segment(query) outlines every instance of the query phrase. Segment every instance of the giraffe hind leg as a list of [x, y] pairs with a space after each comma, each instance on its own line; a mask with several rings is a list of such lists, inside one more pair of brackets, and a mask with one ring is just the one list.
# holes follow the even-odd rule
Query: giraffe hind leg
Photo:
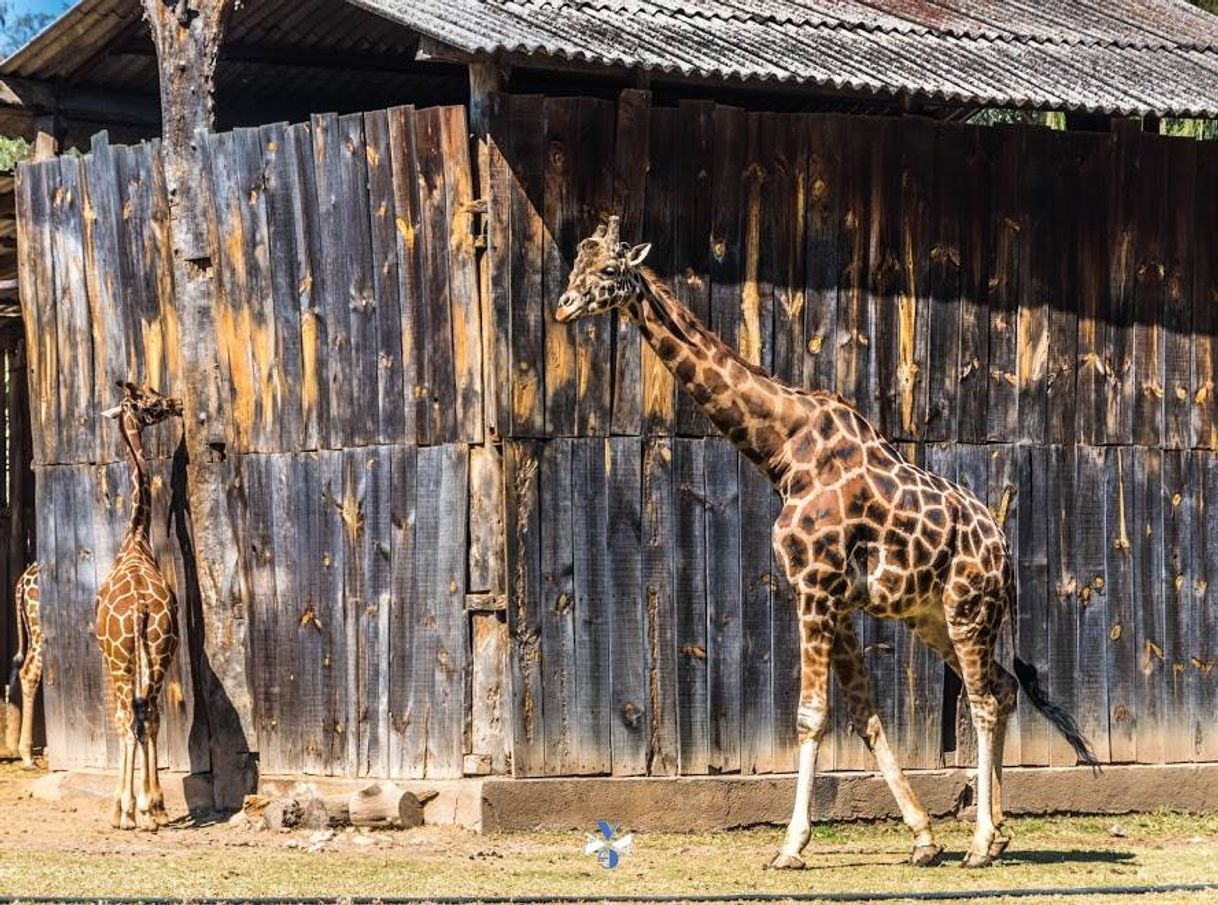
[[25, 769], [33, 768], [34, 764], [32, 755], [36, 696], [42, 673], [42, 650], [38, 649], [29, 653], [21, 670], [20, 677], [22, 692], [19, 741], [17, 749]]
[[875, 705], [870, 680], [866, 670], [862, 651], [849, 614], [842, 614], [838, 620], [832, 655], [832, 661], [855, 729], [873, 756], [901, 811], [903, 819], [915, 836], [915, 846], [909, 862], [916, 866], [928, 866], [939, 863], [943, 849], [935, 843], [929, 816], [915, 794], [889, 745]]

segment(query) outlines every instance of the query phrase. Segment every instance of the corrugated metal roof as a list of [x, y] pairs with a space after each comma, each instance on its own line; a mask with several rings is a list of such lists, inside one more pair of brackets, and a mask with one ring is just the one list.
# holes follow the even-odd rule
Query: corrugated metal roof
[[905, 93], [951, 103], [1055, 108], [1119, 114], [1218, 116], [1218, 19], [1179, 0], [487, 0], [353, 0], [351, 1], [468, 53], [508, 52], [648, 70], [673, 76], [792, 83], [885, 94]]
[[[1218, 19], [1181, 0], [347, 0], [355, 5], [467, 53], [511, 52], [546, 58], [641, 69], [670, 77], [789, 83], [881, 95], [901, 94], [969, 106], [1023, 106], [1127, 114], [1218, 116]], [[0, 74], [146, 91], [155, 86], [155, 61], [131, 45], [147, 41], [138, 0], [82, 0], [32, 42], [0, 65]], [[305, 67], [311, 54], [374, 53], [383, 58], [411, 53], [409, 35], [365, 14], [342, 15], [342, 0], [264, 0], [242, 5], [234, 15], [226, 43], [288, 50]], [[221, 64], [218, 88], [245, 91], [259, 80], [239, 61]], [[332, 68], [312, 90], [337, 77]]]

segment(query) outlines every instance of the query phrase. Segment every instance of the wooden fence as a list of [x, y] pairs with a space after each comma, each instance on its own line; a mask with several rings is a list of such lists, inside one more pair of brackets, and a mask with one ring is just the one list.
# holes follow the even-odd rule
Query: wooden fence
[[[217, 337], [230, 389], [240, 478], [228, 499], [237, 534], [260, 765], [265, 772], [453, 776], [476, 764], [521, 775], [761, 773], [792, 770], [799, 657], [790, 590], [772, 565], [768, 531], [779, 502], [766, 483], [708, 424], [626, 322], [614, 316], [559, 326], [551, 316], [578, 241], [611, 211], [622, 214], [625, 239], [653, 242], [652, 262], [700, 317], [747, 356], [796, 384], [836, 389], [881, 426], [911, 458], [972, 487], [1004, 518], [1019, 568], [1018, 651], [1046, 674], [1051, 692], [1078, 715], [1104, 762], [1216, 760], [1218, 537], [1204, 506], [1218, 497], [1218, 427], [1213, 387], [1218, 327], [1218, 147], [1124, 130], [1099, 135], [817, 114], [757, 113], [698, 101], [654, 109], [646, 92], [625, 91], [619, 101], [503, 95], [492, 114], [488, 185], [475, 189], [464, 110], [404, 108], [212, 136], [204, 178], [213, 202]], [[157, 145], [113, 149], [100, 139], [89, 155], [21, 167], [18, 191], [42, 560], [48, 576], [48, 733], [56, 767], [112, 762], [91, 625], [93, 598], [124, 521], [127, 470], [112, 425], [98, 418], [114, 380], [133, 376], [180, 390], [164, 190]], [[859, 627], [889, 735], [914, 767], [969, 761], [953, 676], [901, 627], [862, 619]], [[179, 426], [154, 429], [156, 549], [180, 589], [189, 578], [181, 552]], [[193, 613], [184, 611], [192, 642], [176, 669], [168, 730], [173, 765], [206, 767], [193, 700], [203, 669]], [[1071, 752], [1021, 705], [1007, 760], [1028, 765], [1073, 763]], [[870, 766], [838, 704], [824, 763], [842, 770]]]

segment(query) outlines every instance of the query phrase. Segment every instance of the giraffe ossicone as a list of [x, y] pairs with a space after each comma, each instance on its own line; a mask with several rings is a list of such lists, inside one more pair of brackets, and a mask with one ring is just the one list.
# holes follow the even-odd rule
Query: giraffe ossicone
[[[159, 701], [164, 679], [176, 653], [179, 637], [175, 598], [157, 564], [150, 543], [151, 492], [141, 434], [143, 429], [182, 414], [182, 403], [149, 387], [127, 382], [117, 384], [125, 392], [118, 405], [102, 413], [117, 420], [132, 466], [131, 517], [112, 569], [100, 586], [96, 604], [96, 633], [113, 694], [115, 726], [120, 738], [120, 768], [114, 803], [113, 824], [122, 829], [140, 828], [153, 831], [168, 821], [158, 774]], [[143, 758], [143, 781], [138, 793], [135, 784], [136, 760]]]
[[963, 679], [977, 736], [977, 829], [963, 864], [972, 868], [990, 864], [1006, 848], [1001, 801], [1002, 755], [1006, 727], [1020, 688], [1069, 741], [1083, 764], [1097, 764], [1072, 717], [1044, 696], [1034, 667], [1015, 658], [1015, 677], [998, 663], [994, 652], [1003, 619], [1015, 620], [1015, 591], [1011, 558], [1002, 529], [986, 505], [967, 489], [905, 460], [856, 409], [832, 392], [790, 386], [744, 358], [703, 325], [644, 261], [650, 246], [622, 243], [616, 215], [579, 244], [570, 278], [554, 316], [561, 323], [619, 308], [638, 325], [640, 334], [723, 434], [765, 473], [784, 501], [771, 535], [774, 551], [796, 595], [800, 629], [801, 684], [796, 726], [800, 743], [799, 772], [793, 813], [782, 848], [770, 865], [775, 868], [802, 868], [800, 855], [810, 836], [811, 791], [819, 745], [828, 726], [830, 667], [838, 676], [852, 724], [873, 755], [915, 838], [911, 864], [934, 864], [941, 856], [926, 810], [918, 800], [885, 737], [851, 616], [855, 610], [905, 623]]

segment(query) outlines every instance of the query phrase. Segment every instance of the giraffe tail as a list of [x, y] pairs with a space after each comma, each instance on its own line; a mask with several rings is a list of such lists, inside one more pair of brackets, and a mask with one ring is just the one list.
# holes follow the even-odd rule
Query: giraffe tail
[[1095, 774], [1100, 774], [1100, 764], [1092, 752], [1088, 740], [1084, 737], [1073, 716], [1058, 704], [1050, 700], [1040, 683], [1037, 668], [1015, 656], [1014, 667], [1017, 679], [1033, 706], [1055, 726], [1075, 751], [1079, 763], [1090, 766]]
[[12, 696], [14, 691], [20, 688], [20, 670], [24, 662], [29, 631], [29, 627], [27, 623], [28, 616], [24, 604], [22, 587], [20, 581], [15, 594], [16, 618], [17, 650], [11, 661], [11, 667], [8, 681], [5, 687], [5, 705], [13, 703]]
[[147, 728], [148, 695], [149, 681], [148, 666], [150, 658], [147, 648], [147, 612], [141, 607], [136, 617], [135, 656], [136, 671], [132, 705], [133, 729], [137, 742], [141, 743], [145, 740]]

